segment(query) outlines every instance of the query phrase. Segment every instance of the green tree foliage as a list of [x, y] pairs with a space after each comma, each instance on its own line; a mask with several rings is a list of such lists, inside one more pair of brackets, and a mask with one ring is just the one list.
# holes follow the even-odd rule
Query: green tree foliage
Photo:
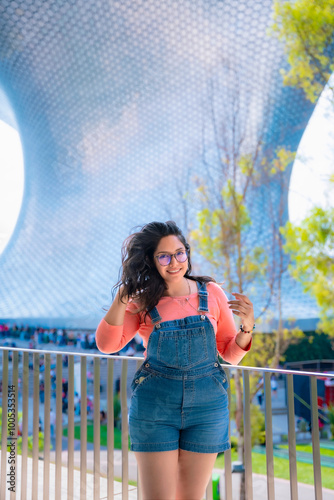
[[[277, 341], [278, 331], [274, 330], [269, 333], [254, 333], [253, 338], [253, 346], [245, 358], [241, 361], [240, 365], [252, 366], [260, 368], [264, 366], [273, 367], [276, 367], [283, 364], [286, 360], [286, 353], [288, 349], [292, 349], [296, 346], [299, 346], [301, 342], [305, 340], [305, 336], [306, 334], [297, 327], [293, 328], [282, 328], [280, 335], [280, 348], [279, 357], [277, 360]], [[253, 391], [251, 386], [251, 394], [254, 395], [256, 391]], [[266, 364], [264, 365], [264, 358]]]
[[328, 409], [328, 415], [330, 423], [330, 426], [331, 438], [334, 439], [334, 406], [332, 405], [330, 405]]
[[[249, 245], [248, 235], [252, 223], [248, 208], [252, 192], [251, 187], [255, 187], [265, 178], [277, 185], [284, 177], [284, 171], [294, 158], [294, 154], [280, 147], [276, 152], [272, 161], [263, 156], [259, 162], [258, 152], [253, 156], [236, 153], [233, 163], [229, 161], [221, 161], [221, 167], [227, 179], [221, 189], [216, 186], [208, 185], [204, 182], [200, 183], [198, 190], [202, 198], [203, 209], [198, 213], [198, 228], [192, 231], [191, 236], [200, 254], [209, 261], [216, 274], [223, 275], [225, 291], [239, 290], [249, 294], [254, 283], [261, 284], [266, 293], [272, 293], [274, 285], [280, 288], [283, 269], [283, 241], [279, 229], [284, 219], [284, 202], [281, 202], [278, 216], [273, 209], [273, 241], [271, 248], [273, 254], [269, 257], [264, 248], [254, 243]], [[244, 363], [251, 366], [278, 366], [282, 352], [290, 342], [294, 342], [302, 332], [285, 330], [280, 322], [274, 335], [254, 334], [253, 339], [253, 346]], [[242, 420], [243, 416], [242, 383], [239, 371], [237, 371], [233, 383], [234, 400], [231, 412], [235, 419], [238, 438], [238, 454], [241, 461], [243, 456], [243, 443]], [[264, 430], [258, 409], [252, 408], [252, 427], [255, 441], [259, 442], [264, 439]], [[250, 379], [250, 398], [251, 402], [257, 390], [259, 375]], [[284, 196], [285, 191], [280, 185], [280, 193]], [[282, 302], [278, 301], [280, 307]]]
[[298, 226], [288, 222], [282, 233], [286, 240], [285, 249], [290, 255], [292, 263], [290, 267], [290, 271], [293, 277], [301, 283], [305, 292], [311, 293], [315, 298], [320, 310], [320, 322], [319, 327], [325, 332], [334, 336], [334, 208], [326, 209], [314, 207], [306, 218]]
[[[290, 68], [288, 71], [282, 71], [285, 84], [301, 88], [311, 102], [315, 102], [319, 96], [334, 70], [333, 52], [334, 48], [334, 0], [297, 0], [293, 2], [283, 2], [279, 0], [274, 1], [274, 21], [273, 30], [278, 33], [279, 39], [284, 42]], [[334, 105], [334, 87], [331, 87], [332, 101]]]
[[[251, 443], [252, 447], [257, 444], [261, 445], [265, 444], [265, 418], [264, 414], [261, 410], [258, 405], [252, 403], [250, 404], [251, 416]], [[235, 382], [233, 377], [230, 382], [231, 394], [231, 406], [230, 408], [231, 414], [235, 414], [236, 410], [236, 395]], [[240, 425], [240, 428], [242, 435], [244, 427], [243, 415], [242, 414]], [[257, 378], [251, 376], [249, 380], [250, 380], [250, 386], [252, 387], [257, 379]], [[243, 385], [242, 380], [240, 385]]]
[[[198, 228], [192, 231], [191, 236], [196, 245], [199, 252], [204, 258], [208, 260], [215, 270], [222, 274], [229, 290], [243, 290], [257, 278], [264, 277], [267, 264], [267, 257], [264, 250], [261, 246], [254, 246], [250, 249], [245, 243], [245, 236], [251, 225], [251, 221], [247, 207], [245, 193], [239, 189], [232, 179], [228, 179], [220, 193], [218, 207], [210, 209], [206, 202], [211, 196], [210, 190], [203, 184], [198, 188], [202, 196], [204, 208], [198, 213]], [[246, 160], [241, 156], [239, 162], [240, 171], [243, 171]]]
[[319, 333], [315, 332], [307, 332], [298, 342], [292, 345], [289, 345], [283, 355], [284, 362], [307, 361], [309, 360], [334, 359], [334, 338], [323, 332]]
[[[318, 0], [314, 2], [307, 0], [297, 0], [293, 2], [274, 1], [274, 22], [273, 29], [284, 43], [290, 66], [290, 70], [284, 73], [284, 83], [303, 89], [307, 98], [312, 102], [316, 101], [334, 70], [334, 0]], [[334, 248], [333, 244], [334, 210], [315, 207], [299, 226], [288, 223], [281, 233], [286, 239], [285, 250], [290, 254], [293, 266], [290, 267], [291, 274], [302, 283], [304, 290], [314, 296], [320, 309], [320, 328], [334, 336]], [[332, 104], [334, 105], [334, 86], [329, 86]], [[334, 181], [334, 175], [331, 176], [330, 183]]]

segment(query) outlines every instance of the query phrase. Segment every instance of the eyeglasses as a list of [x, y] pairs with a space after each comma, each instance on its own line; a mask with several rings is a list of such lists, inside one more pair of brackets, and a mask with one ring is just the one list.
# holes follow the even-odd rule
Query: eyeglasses
[[173, 256], [180, 263], [184, 263], [187, 259], [188, 258], [187, 251], [183, 250], [185, 251], [180, 251], [174, 254], [161, 254], [155, 257], [158, 261], [160, 265], [165, 266], [169, 265]]

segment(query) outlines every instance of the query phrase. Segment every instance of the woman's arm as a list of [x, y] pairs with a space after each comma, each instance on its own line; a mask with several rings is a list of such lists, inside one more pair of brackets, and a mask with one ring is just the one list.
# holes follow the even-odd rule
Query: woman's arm
[[251, 334], [243, 334], [237, 331], [229, 301], [221, 288], [217, 285], [214, 285], [214, 291], [216, 298], [218, 307], [217, 330], [216, 336], [217, 348], [224, 360], [235, 365], [239, 363], [249, 350], [251, 347], [251, 341], [252, 337]]
[[244, 332], [240, 329], [236, 338], [236, 342], [242, 349], [246, 349], [250, 343], [252, 336], [254, 324], [254, 315], [253, 306], [251, 302], [246, 295], [238, 293], [232, 293], [235, 297], [236, 300], [232, 300], [228, 302], [229, 306], [233, 313], [241, 318], [242, 324], [242, 328]]
[[99, 350], [104, 353], [110, 353], [117, 352], [123, 348], [135, 335], [139, 328], [139, 316], [133, 313], [137, 307], [133, 303], [124, 298], [122, 303], [120, 296], [120, 290], [116, 296], [110, 308], [105, 316], [98, 325], [96, 332], [96, 343]]
[[121, 287], [118, 291], [114, 300], [106, 315], [104, 316], [104, 320], [110, 325], [114, 326], [118, 326], [123, 325], [124, 321], [125, 314], [128, 303], [128, 299], [129, 298], [125, 297], [121, 300], [120, 296], [122, 292]]

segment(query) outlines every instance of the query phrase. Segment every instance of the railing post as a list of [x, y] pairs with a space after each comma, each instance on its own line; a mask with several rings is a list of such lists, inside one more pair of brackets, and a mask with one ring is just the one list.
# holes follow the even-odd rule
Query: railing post
[[[33, 459], [28, 461], [28, 424], [29, 380], [31, 376], [29, 368], [30, 353], [23, 351], [22, 383], [22, 429], [21, 500], [26, 500], [30, 492], [35, 500], [41, 495], [38, 445], [39, 425], [39, 372], [39, 358], [42, 353], [35, 350], [32, 354], [33, 364]], [[21, 375], [18, 349], [13, 351], [13, 361], [9, 367], [8, 356], [11, 350], [2, 348], [2, 356], [2, 408], [2, 438], [0, 500], [5, 500], [6, 496], [7, 451], [9, 398], [8, 390], [14, 391], [16, 400], [20, 398], [18, 379]], [[246, 500], [253, 500], [252, 467], [250, 383], [249, 367], [243, 367], [244, 439], [245, 488]], [[315, 500], [322, 500], [320, 449], [317, 397], [317, 376], [324, 376], [319, 373], [295, 372], [310, 378], [314, 480]], [[286, 373], [287, 378], [288, 430], [290, 481], [290, 492], [291, 500], [298, 500], [298, 495], [293, 377], [294, 372], [278, 370], [279, 373]], [[114, 493], [114, 359], [108, 358], [107, 390], [108, 428], [107, 442], [108, 446], [107, 451], [108, 470], [107, 477], [107, 499], [112, 500]], [[86, 370], [87, 355], [81, 355], [81, 433], [80, 468], [80, 500], [86, 500], [87, 490], [87, 382]], [[121, 374], [122, 442], [122, 500], [129, 500], [128, 426], [127, 382], [128, 372], [128, 359], [122, 359]], [[68, 374], [68, 461], [67, 496], [68, 500], [74, 497], [74, 373], [74, 365], [75, 355], [66, 353], [69, 357]], [[94, 359], [94, 476], [90, 477], [94, 482], [94, 498], [99, 498], [101, 477], [100, 462], [100, 355], [92, 355]], [[274, 500], [274, 472], [272, 410], [270, 380], [270, 369], [262, 369], [265, 382], [266, 450], [267, 472], [267, 492], [268, 500]], [[50, 406], [51, 398], [50, 373], [51, 361], [49, 352], [44, 352], [45, 369], [44, 432], [43, 499], [49, 495], [50, 454]], [[60, 481], [62, 466], [62, 373], [63, 353], [57, 353], [56, 417], [57, 421], [56, 437], [55, 498], [60, 498], [62, 493]], [[225, 451], [225, 499], [232, 499], [231, 450]], [[28, 465], [32, 467], [32, 478], [30, 491], [27, 477]], [[207, 490], [207, 499], [212, 498], [212, 484], [210, 480]], [[16, 435], [18, 426], [17, 416], [13, 426]], [[137, 499], [140, 499], [140, 486], [138, 480]], [[225, 367], [226, 375], [230, 380], [229, 367]], [[18, 493], [11, 493], [10, 498], [16, 499]], [[229, 407], [231, 396], [228, 388]], [[142, 360], [137, 360], [137, 365], [142, 364]], [[9, 375], [12, 368], [12, 374], [9, 382]]]
[[107, 359], [108, 366], [107, 379], [107, 496], [108, 500], [114, 500], [114, 385], [113, 381], [114, 367], [114, 359]]
[[67, 496], [68, 500], [73, 500], [74, 496], [74, 429], [74, 356], [69, 354], [68, 359], [68, 412], [67, 410], [68, 418], [68, 425], [67, 429], [68, 443], [68, 461], [67, 468], [68, 466], [67, 475]]
[[121, 384], [121, 402], [122, 424], [122, 500], [128, 500], [128, 419], [127, 396], [127, 380], [128, 364], [128, 360], [122, 359]]
[[50, 485], [49, 486], [50, 478], [50, 422], [51, 400], [50, 368], [51, 364], [50, 355], [48, 353], [44, 355], [44, 453], [43, 490], [43, 499], [48, 498]]
[[32, 474], [32, 497], [37, 500], [38, 498], [38, 470], [39, 448], [39, 353], [34, 352], [33, 355], [33, 451]]
[[[18, 354], [20, 354], [16, 351], [14, 351], [12, 361], [12, 390], [14, 393], [14, 400], [12, 395], [10, 400], [12, 404], [14, 402], [14, 406], [15, 407], [11, 406], [12, 410], [14, 407], [14, 418], [15, 422], [14, 425], [14, 429], [10, 429], [14, 431], [15, 449], [14, 447], [15, 471], [15, 477], [17, 478], [18, 467], [17, 466], [18, 462], [17, 461], [17, 448], [18, 426]], [[15, 485], [15, 491], [11, 491], [10, 496], [10, 500], [15, 500], [17, 491], [17, 485]]]
[[266, 440], [266, 455], [267, 477], [267, 486], [268, 500], [275, 500], [274, 475], [274, 468], [273, 445], [272, 415], [271, 394], [271, 382], [270, 378], [271, 376], [270, 372], [264, 372], [265, 396], [265, 418]]
[[296, 451], [295, 419], [294, 402], [293, 375], [291, 374], [287, 374], [287, 381], [288, 403], [288, 435], [289, 457], [290, 483], [290, 492], [291, 500], [298, 500], [297, 468]]
[[22, 453], [21, 476], [21, 500], [26, 500], [27, 496], [27, 470], [28, 448], [28, 414], [29, 384], [29, 353], [24, 351], [23, 356], [23, 363], [22, 386]]
[[2, 373], [2, 427], [1, 450], [1, 476], [0, 495], [0, 499], [5, 500], [6, 496], [6, 477], [7, 455], [7, 435], [8, 431], [7, 424], [8, 398], [8, 350], [3, 350], [2, 356], [3, 360]]
[[[224, 451], [224, 476], [225, 482], [225, 499], [232, 499], [232, 472], [231, 449]], [[224, 368], [228, 383], [228, 402], [229, 410], [230, 412], [231, 401], [230, 378], [230, 371], [225, 365]], [[231, 436], [230, 433], [230, 417], [229, 420], [229, 440]]]
[[212, 477], [210, 477], [206, 490], [206, 495], [205, 499], [208, 500], [213, 500], [213, 496]]
[[94, 431], [94, 493], [94, 500], [100, 500], [100, 434], [100, 358], [94, 358], [94, 425], [93, 423]]
[[56, 437], [55, 470], [55, 499], [61, 498], [61, 470], [62, 462], [61, 464], [62, 454], [62, 432], [63, 428], [62, 423], [62, 355], [57, 353], [56, 358]]
[[245, 488], [246, 500], [253, 500], [252, 473], [252, 456], [251, 433], [251, 424], [250, 401], [250, 395], [249, 374], [248, 370], [243, 369], [243, 389], [244, 401], [243, 399], [244, 407], [244, 450], [245, 472]]
[[81, 360], [81, 415], [80, 444], [80, 500], [86, 500], [87, 480], [86, 474], [87, 472], [87, 380], [86, 376], [87, 366], [86, 357], [82, 355]]
[[[137, 468], [137, 500], [142, 500], [141, 488], [138, 467]], [[138, 360], [136, 364], [136, 370], [138, 370], [142, 364], [142, 360]]]
[[315, 376], [311, 376], [310, 379], [311, 403], [311, 411], [312, 433], [313, 464], [314, 478], [315, 500], [322, 500], [322, 488], [321, 471], [320, 448], [319, 430], [318, 413], [317, 390], [317, 379]]

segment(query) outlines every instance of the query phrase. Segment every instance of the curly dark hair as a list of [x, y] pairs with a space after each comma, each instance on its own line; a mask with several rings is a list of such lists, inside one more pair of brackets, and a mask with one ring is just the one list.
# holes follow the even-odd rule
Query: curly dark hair
[[188, 267], [184, 277], [203, 283], [214, 282], [216, 281], [208, 276], [190, 276], [191, 270], [191, 263], [190, 246], [187, 242], [182, 232], [173, 220], [165, 222], [152, 222], [145, 225], [138, 231], [130, 235], [124, 242], [122, 248], [122, 265], [120, 275], [120, 279], [113, 289], [121, 287], [120, 298], [131, 297], [135, 297], [138, 302], [138, 311], [144, 311], [148, 312], [156, 306], [167, 288], [166, 283], [159, 273], [155, 265], [153, 256], [161, 238], [171, 235], [176, 235], [186, 249], [188, 257]]

